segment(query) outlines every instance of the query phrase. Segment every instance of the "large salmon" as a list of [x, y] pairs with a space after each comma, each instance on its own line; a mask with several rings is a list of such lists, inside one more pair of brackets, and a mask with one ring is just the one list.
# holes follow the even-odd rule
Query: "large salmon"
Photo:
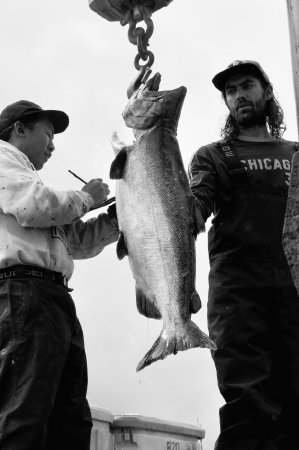
[[169, 354], [195, 347], [215, 348], [213, 343], [190, 318], [192, 312], [197, 312], [200, 307], [200, 300], [195, 288], [195, 236], [205, 228], [201, 218], [196, 216], [195, 199], [190, 190], [176, 135], [177, 126], [186, 92], [185, 86], [169, 91], [158, 91], [161, 75], [157, 74], [134, 91], [123, 114], [126, 125], [132, 128], [136, 141], [131, 145], [127, 145], [118, 139], [116, 132], [111, 139], [116, 156], [111, 166], [110, 177], [118, 180], [116, 184], [116, 204], [120, 233], [120, 238], [117, 245], [118, 258], [128, 255], [132, 272], [136, 282], [136, 298], [138, 311], [148, 317], [163, 319], [162, 332], [152, 347], [138, 365], [137, 372], [158, 359], [163, 359]]

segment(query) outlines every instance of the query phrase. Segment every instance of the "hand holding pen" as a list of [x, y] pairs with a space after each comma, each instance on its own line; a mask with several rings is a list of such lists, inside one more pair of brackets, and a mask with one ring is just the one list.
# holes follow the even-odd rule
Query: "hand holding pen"
[[86, 185], [81, 190], [87, 192], [95, 199], [95, 204], [90, 210], [98, 209], [99, 208], [110, 204], [115, 201], [115, 197], [112, 197], [108, 200], [107, 197], [110, 192], [108, 185], [101, 180], [103, 179], [94, 179], [88, 182], [87, 182], [70, 170], [68, 170], [72, 175], [84, 183]]

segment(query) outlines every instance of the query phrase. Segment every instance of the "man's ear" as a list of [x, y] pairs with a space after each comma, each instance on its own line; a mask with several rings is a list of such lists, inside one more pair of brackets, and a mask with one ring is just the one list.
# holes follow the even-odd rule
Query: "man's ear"
[[14, 125], [13, 124], [14, 130], [17, 136], [22, 137], [20, 136], [25, 136], [26, 132], [26, 129], [23, 123], [19, 121], [15, 122]]
[[269, 84], [265, 89], [265, 95], [266, 101], [270, 100], [273, 96], [273, 88], [271, 84]]

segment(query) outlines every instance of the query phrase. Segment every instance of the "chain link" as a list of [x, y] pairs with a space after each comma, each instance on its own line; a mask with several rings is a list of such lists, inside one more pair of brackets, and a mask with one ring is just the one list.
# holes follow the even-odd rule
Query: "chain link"
[[137, 54], [134, 61], [134, 65], [137, 70], [139, 70], [143, 67], [148, 67], [148, 68], [152, 66], [154, 62], [154, 55], [152, 52], [147, 50], [145, 53], [143, 58], [142, 58], [145, 62], [148, 58], [148, 61], [143, 65], [141, 65], [139, 61], [140, 61], [141, 57], [139, 54]]
[[[147, 61], [146, 66], [151, 67], [154, 61], [154, 56], [152, 52], [146, 49], [149, 45], [149, 40], [153, 33], [154, 27], [153, 22], [150, 17], [150, 13], [146, 10], [146, 14], [142, 15], [142, 10], [140, 10], [137, 17], [139, 21], [141, 17], [144, 22], [145, 22], [146, 28], [140, 27], [140, 26], [136, 28], [137, 20], [134, 19], [132, 12], [129, 12], [121, 23], [122, 25], [129, 24], [128, 35], [128, 39], [132, 44], [137, 46], [138, 53], [135, 58], [134, 63], [136, 69], [139, 70], [141, 69], [140, 60]], [[136, 18], [136, 10], [134, 16]]]

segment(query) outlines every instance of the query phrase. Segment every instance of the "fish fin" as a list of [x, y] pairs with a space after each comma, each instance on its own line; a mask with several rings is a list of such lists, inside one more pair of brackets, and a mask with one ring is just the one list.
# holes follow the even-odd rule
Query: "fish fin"
[[161, 319], [161, 315], [159, 310], [152, 300], [151, 301], [141, 289], [136, 287], [136, 301], [138, 312], [143, 315], [149, 318], [157, 319]]
[[140, 371], [147, 366], [158, 360], [162, 360], [171, 354], [175, 354], [179, 351], [183, 351], [192, 348], [200, 347], [215, 350], [216, 346], [212, 340], [204, 333], [199, 328], [196, 324], [189, 319], [185, 323], [181, 328], [181, 329], [175, 332], [169, 337], [167, 333], [167, 329], [163, 329], [160, 335], [151, 348], [139, 363], [137, 367], [136, 371]]
[[194, 237], [196, 240], [197, 235], [201, 232], [205, 231], [205, 223], [203, 219], [199, 208], [198, 201], [195, 196], [191, 195], [189, 198], [189, 203], [191, 214], [191, 230]]
[[120, 260], [124, 258], [124, 257], [128, 255], [128, 251], [127, 248], [125, 241], [123, 232], [120, 232], [119, 238], [117, 244], [117, 256]]
[[194, 291], [191, 295], [189, 308], [190, 312], [190, 314], [194, 314], [198, 312], [201, 308], [201, 306], [202, 306], [200, 297], [196, 291]]
[[116, 155], [122, 150], [127, 150], [125, 149], [130, 148], [130, 146], [120, 139], [117, 132], [115, 131], [114, 131], [111, 138], [111, 144], [115, 154]]
[[113, 179], [121, 179], [123, 175], [126, 162], [127, 158], [127, 154], [126, 150], [123, 149], [119, 151], [111, 165], [110, 172], [110, 178]]

